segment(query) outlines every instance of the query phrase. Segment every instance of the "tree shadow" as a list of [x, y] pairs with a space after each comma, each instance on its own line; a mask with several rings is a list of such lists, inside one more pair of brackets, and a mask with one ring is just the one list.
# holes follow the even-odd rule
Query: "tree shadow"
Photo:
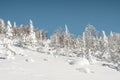
[[120, 72], [120, 67], [119, 66], [111, 65], [113, 64], [108, 64], [104, 63], [103, 65], [102, 63], [102, 66], [107, 67], [113, 69], [114, 69]]

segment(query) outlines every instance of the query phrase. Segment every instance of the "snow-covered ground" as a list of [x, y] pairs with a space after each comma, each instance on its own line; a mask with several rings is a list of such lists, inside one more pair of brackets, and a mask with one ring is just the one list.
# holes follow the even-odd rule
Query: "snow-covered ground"
[[92, 64], [90, 64], [88, 60], [84, 58], [74, 57], [56, 56], [54, 56], [50, 54], [41, 53], [33, 50], [21, 48], [19, 47], [12, 46], [8, 48], [2, 47], [1, 45], [0, 50], [0, 80], [120, 80], [120, 72], [113, 68], [115, 68], [113, 65], [106, 62], [96, 61], [94, 59], [94, 63]]

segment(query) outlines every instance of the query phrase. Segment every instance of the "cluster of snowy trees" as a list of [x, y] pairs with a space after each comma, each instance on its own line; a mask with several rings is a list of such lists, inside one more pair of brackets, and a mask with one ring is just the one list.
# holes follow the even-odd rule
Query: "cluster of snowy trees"
[[[89, 56], [94, 56], [100, 59], [106, 60], [115, 63], [120, 63], [120, 34], [118, 33], [116, 33], [110, 32], [110, 35], [108, 37], [105, 32], [105, 31], [100, 32], [102, 33], [98, 33], [98, 32], [93, 25], [87, 25], [84, 32], [83, 33], [81, 37], [80, 35], [76, 37], [76, 36], [70, 33], [67, 25], [65, 25], [65, 30], [60, 29], [56, 30], [54, 34], [48, 40], [47, 33], [47, 32], [38, 29], [34, 29], [34, 26], [32, 20], [30, 20], [29, 26], [23, 25], [17, 26], [15, 22], [14, 21], [14, 25], [11, 25], [11, 23], [9, 20], [6, 25], [4, 21], [5, 20], [0, 19], [0, 44], [6, 47], [7, 47], [10, 45], [15, 45], [24, 47], [25, 46], [30, 46], [34, 47], [37, 46], [41, 46], [45, 47], [46, 46], [54, 49], [51, 50], [57, 50], [56, 53], [57, 54], [61, 53], [63, 49], [67, 51], [63, 51], [63, 54], [69, 56], [75, 56], [79, 57], [80, 56], [84, 56], [89, 59], [91, 57]], [[60, 52], [57, 52], [58, 51]]]
[[5, 44], [3, 45], [7, 47], [9, 45], [14, 45], [23, 46], [27, 45], [34, 46], [39, 43], [41, 45], [43, 45], [42, 42], [43, 41], [47, 39], [47, 33], [45, 31], [41, 30], [34, 29], [33, 23], [31, 19], [29, 25], [30, 26], [24, 25], [17, 26], [15, 21], [13, 26], [12, 26], [10, 21], [8, 20], [7, 24], [5, 24], [4, 20], [0, 19], [0, 38], [1, 44]]
[[85, 31], [84, 31], [82, 36], [79, 36], [77, 37], [71, 34], [68, 29], [67, 25], [65, 25], [66, 30], [64, 31], [60, 29], [56, 31], [54, 35], [51, 36], [51, 43], [55, 45], [52, 46], [59, 48], [57, 47], [62, 48], [67, 48], [69, 52], [66, 55], [70, 54], [71, 56], [71, 52], [73, 57], [73, 55], [78, 56], [84, 56], [89, 59], [91, 57], [89, 56], [94, 56], [100, 59], [109, 61], [110, 62], [112, 61], [114, 63], [119, 63], [120, 61], [120, 34], [118, 33], [116, 33], [110, 32], [110, 34], [108, 37], [105, 32], [106, 31], [103, 31], [100, 33], [99, 34], [97, 30], [96, 30], [94, 26], [89, 24], [89, 25], [86, 26]]

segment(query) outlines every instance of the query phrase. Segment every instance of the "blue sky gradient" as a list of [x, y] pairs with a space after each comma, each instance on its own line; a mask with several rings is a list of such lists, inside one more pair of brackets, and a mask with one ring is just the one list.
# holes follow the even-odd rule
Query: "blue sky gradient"
[[15, 22], [16, 20], [17, 25], [23, 24], [28, 25], [29, 23], [29, 19], [32, 19], [35, 27], [38, 28], [42, 29], [49, 32], [47, 33], [50, 35], [52, 35], [56, 29], [60, 27], [63, 28], [66, 23], [69, 27], [70, 32], [77, 35], [79, 34], [81, 35], [85, 28], [87, 24], [91, 24], [95, 26], [98, 31], [104, 30], [108, 33], [111, 31], [116, 32], [120, 32], [120, 0], [0, 0], [0, 18], [4, 19], [5, 21], [10, 20], [13, 25], [14, 20]]

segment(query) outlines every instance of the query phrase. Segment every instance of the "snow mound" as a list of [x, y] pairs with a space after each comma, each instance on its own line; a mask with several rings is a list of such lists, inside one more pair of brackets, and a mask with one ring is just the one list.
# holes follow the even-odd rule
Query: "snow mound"
[[89, 69], [90, 63], [86, 58], [79, 58], [77, 62], [76, 60], [76, 65], [75, 66], [77, 71], [81, 72], [82, 73], [89, 73], [93, 72]]
[[0, 47], [0, 59], [15, 59], [14, 54], [15, 56], [15, 52], [8, 48]]
[[31, 58], [27, 58], [29, 59], [25, 59], [25, 61], [31, 63], [35, 61]]
[[91, 73], [91, 70], [88, 68], [76, 68], [77, 71], [85, 73]]
[[89, 61], [85, 58], [80, 58], [77, 63], [77, 65], [82, 66], [90, 65]]
[[85, 58], [79, 58], [78, 60], [72, 59], [67, 59], [67, 61], [65, 61], [71, 65], [80, 66], [82, 67], [85, 66], [90, 65], [90, 62]]
[[73, 65], [77, 62], [73, 59], [68, 59], [67, 62], [71, 65]]

